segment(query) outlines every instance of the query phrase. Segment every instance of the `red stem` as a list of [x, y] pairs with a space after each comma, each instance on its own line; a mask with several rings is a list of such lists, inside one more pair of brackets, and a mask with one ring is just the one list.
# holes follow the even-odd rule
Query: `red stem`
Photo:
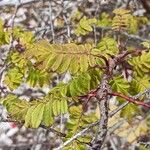
[[135, 104], [144, 106], [145, 107], [150, 108], [150, 105], [141, 101], [136, 100], [138, 99], [134, 99], [132, 98], [127, 96], [120, 93], [115, 92], [113, 93], [108, 93], [109, 95], [116, 96], [120, 97], [130, 102]]

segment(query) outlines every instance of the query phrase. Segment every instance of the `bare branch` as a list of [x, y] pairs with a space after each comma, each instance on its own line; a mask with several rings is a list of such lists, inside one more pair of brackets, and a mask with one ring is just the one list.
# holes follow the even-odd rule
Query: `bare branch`
[[49, 9], [50, 17], [49, 15], [50, 20], [50, 24], [51, 28], [52, 37], [53, 43], [55, 39], [54, 27], [53, 25], [52, 14], [52, 8], [50, 0], [49, 2]]
[[1, 1], [0, 2], [0, 6], [10, 6], [19, 5], [17, 6], [22, 5], [29, 4], [34, 2], [38, 2], [41, 0], [3, 0]]

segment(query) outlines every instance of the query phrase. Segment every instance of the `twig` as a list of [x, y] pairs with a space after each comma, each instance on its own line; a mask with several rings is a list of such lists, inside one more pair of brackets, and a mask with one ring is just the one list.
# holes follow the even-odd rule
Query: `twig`
[[68, 43], [70, 43], [70, 41], [71, 35], [70, 37], [71, 34], [70, 27], [69, 23], [70, 24], [65, 15], [63, 15], [63, 17], [67, 27], [67, 33]]
[[[20, 5], [16, 4], [15, 7], [15, 11], [11, 19], [11, 23], [10, 27], [11, 25], [11, 30], [10, 41], [10, 45], [9, 49], [10, 51], [13, 46], [14, 36], [13, 34], [14, 24], [14, 22], [17, 14], [18, 8], [19, 10]], [[19, 2], [20, 2], [20, 1], [19, 0]]]
[[[124, 35], [130, 39], [137, 40], [141, 42], [150, 42], [150, 39], [146, 39], [141, 37], [138, 35], [129, 34], [126, 32], [121, 32], [122, 35]], [[47, 26], [43, 28], [40, 27], [36, 28], [36, 32], [40, 32], [44, 30], [49, 30], [50, 28], [51, 27]], [[111, 30], [113, 29], [110, 27], [95, 27], [95, 29], [101, 29], [102, 31]], [[56, 27], [53, 29], [60, 29], [60, 30], [65, 28], [67, 27]], [[75, 28], [77, 26], [70, 25], [69, 27], [71, 28]], [[94, 26], [93, 27], [94, 29]]]
[[43, 142], [39, 142], [25, 143], [14, 144], [8, 145], [0, 145], [0, 148], [7, 148], [5, 147], [9, 148], [8, 147], [12, 149], [13, 148], [21, 147], [24, 148], [22, 147], [31, 148], [31, 146], [40, 144], [45, 145], [50, 145], [50, 144], [49, 140], [48, 142], [41, 141]]
[[113, 150], [117, 150], [117, 148], [115, 144], [114, 140], [111, 136], [109, 132], [108, 134], [109, 136], [109, 140], [111, 145], [113, 149]]
[[50, 19], [50, 23], [52, 35], [52, 39], [54, 43], [55, 37], [54, 28], [53, 24], [52, 15], [52, 10], [51, 1], [49, 1], [49, 9], [50, 17], [49, 15]]
[[[130, 39], [142, 41], [140, 42], [150, 42], [150, 39], [146, 39], [141, 37], [138, 35], [129, 34], [126, 32], [121, 32], [120, 34], [124, 35]], [[112, 30], [112, 28], [110, 27], [96, 27], [97, 29], [100, 28], [98, 29], [108, 30]]]
[[116, 96], [120, 97], [128, 101], [129, 102], [139, 105], [141, 105], [145, 107], [150, 108], [150, 105], [141, 101], [135, 99], [131, 97], [121, 94], [121, 93], [114, 92], [112, 93], [108, 93], [109, 95]]
[[130, 39], [138, 40], [142, 42], [150, 42], [150, 40], [148, 39], [143, 38], [137, 35], [129, 34], [126, 32], [124, 32], [120, 33], [126, 36]]
[[[33, 3], [37, 2], [40, 2], [40, 0], [21, 0], [15, 1], [17, 0], [13, 0], [5, 1], [7, 0], [3, 0], [0, 2], [0, 6], [9, 6], [20, 5], [24, 5], [29, 4], [35, 2]], [[46, 0], [48, 1], [50, 0]]]
[[139, 144], [146, 145], [150, 146], [150, 142], [139, 142]]

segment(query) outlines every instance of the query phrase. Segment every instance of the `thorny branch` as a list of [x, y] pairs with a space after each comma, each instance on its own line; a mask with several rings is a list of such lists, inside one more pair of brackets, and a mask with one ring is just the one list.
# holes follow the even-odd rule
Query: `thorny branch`
[[52, 40], [54, 43], [55, 38], [54, 27], [53, 27], [52, 14], [52, 8], [50, 0], [49, 3], [49, 9], [50, 17], [49, 15], [50, 19], [50, 24], [52, 35]]
[[127, 96], [120, 93], [115, 92], [113, 93], [108, 93], [109, 95], [116, 96], [120, 97], [128, 101], [129, 102], [139, 105], [149, 108], [150, 108], [150, 105], [138, 100], [132, 98]]
[[[81, 131], [75, 135], [67, 141], [61, 145], [57, 148], [54, 150], [59, 150], [63, 148], [78, 138], [82, 136], [88, 131], [95, 126], [99, 125], [100, 121], [98, 121], [96, 122], [91, 124]], [[109, 113], [108, 116], [110, 119], [112, 117], [128, 104], [130, 103], [128, 102], [126, 102], [121, 105], [116, 109]], [[134, 96], [131, 97], [134, 99], [136, 99], [150, 92], [150, 89], [146, 89], [145, 91], [138, 94]], [[113, 132], [112, 130], [111, 132]]]
[[94, 140], [92, 144], [92, 149], [95, 150], [100, 149], [102, 146], [104, 141], [107, 134], [107, 130], [108, 118], [109, 102], [109, 98], [111, 97], [108, 96], [108, 92], [110, 92], [110, 88], [108, 84], [108, 76], [106, 75], [105, 74], [102, 78], [102, 82], [98, 91], [97, 90], [97, 94], [96, 96], [98, 101], [99, 101], [100, 117], [99, 127], [98, 131], [97, 136]]

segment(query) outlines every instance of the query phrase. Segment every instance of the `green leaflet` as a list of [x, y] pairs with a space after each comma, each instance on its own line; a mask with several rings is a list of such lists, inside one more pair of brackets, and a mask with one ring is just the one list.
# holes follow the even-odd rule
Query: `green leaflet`
[[15, 119], [19, 121], [24, 121], [26, 113], [27, 113], [28, 109], [28, 105], [26, 104], [27, 105], [23, 105], [20, 101], [20, 106], [16, 106], [17, 104], [12, 105], [9, 110], [8, 110], [11, 115], [10, 116]]
[[81, 142], [76, 141], [74, 142], [62, 149], [63, 150], [68, 150], [72, 149], [73, 146], [74, 150], [86, 150], [86, 145], [85, 144], [81, 144], [83, 143]]
[[27, 127], [32, 127], [31, 122], [31, 115], [36, 106], [31, 106], [28, 110], [26, 115], [25, 118], [25, 122], [24, 126]]
[[92, 31], [92, 28], [89, 23], [89, 20], [86, 19], [86, 17], [83, 17], [80, 21], [79, 23], [81, 28], [88, 31]]
[[83, 72], [87, 71], [89, 65], [88, 62], [89, 61], [87, 56], [82, 56], [84, 57], [80, 57], [80, 71]]
[[69, 89], [71, 96], [75, 96], [79, 94], [80, 96], [79, 92], [80, 93], [78, 89], [78, 85], [77, 80], [74, 80], [70, 83], [69, 88]]
[[4, 24], [2, 20], [0, 20], [0, 46], [4, 45], [5, 44], [9, 43], [9, 36], [7, 32], [4, 32], [4, 27], [3, 26]]
[[128, 82], [121, 76], [118, 76], [114, 78], [113, 79], [110, 83], [112, 87], [112, 89], [115, 93], [115, 91], [118, 92], [126, 94], [128, 94], [128, 91], [130, 86]]
[[116, 31], [122, 31], [129, 30], [129, 29], [131, 22], [132, 15], [130, 14], [130, 10], [125, 10], [127, 9], [118, 8], [120, 9], [116, 9], [112, 12], [116, 15], [115, 16], [113, 19], [112, 24], [112, 29]]
[[[43, 59], [43, 65], [41, 69], [46, 69], [51, 68], [52, 65], [56, 62], [58, 55], [54, 53], [52, 55], [51, 53], [48, 57], [47, 55], [44, 61]], [[52, 67], [52, 69], [53, 69], [53, 68]]]
[[150, 49], [150, 42], [143, 42], [140, 44], [149, 49]]
[[54, 116], [58, 116], [58, 115], [67, 113], [68, 111], [67, 97], [60, 97], [60, 94], [56, 95], [57, 91], [55, 94], [55, 91], [52, 95], [52, 93], [43, 98], [44, 103], [41, 102], [36, 100], [30, 102], [24, 101], [26, 100], [21, 100], [15, 96], [14, 95], [10, 95], [2, 100], [3, 105], [4, 105], [12, 118], [17, 120], [20, 121], [25, 121], [25, 124], [24, 124], [26, 127], [37, 128], [42, 124], [46, 126], [50, 126], [54, 121]]
[[130, 84], [131, 86], [132, 91], [134, 94], [138, 94], [140, 92], [144, 91], [145, 89], [150, 87], [150, 79], [148, 75], [145, 75], [141, 77], [137, 76], [135, 76]]
[[96, 58], [92, 55], [87, 56], [90, 58], [88, 58], [89, 60], [89, 65], [93, 67], [94, 65], [95, 67], [96, 62]]
[[29, 70], [27, 78], [27, 82], [32, 86], [35, 87], [37, 85], [41, 87], [43, 87], [44, 84], [48, 84], [49, 79], [50, 77], [49, 78], [50, 75], [46, 72], [45, 72], [42, 70], [35, 69], [31, 67]]
[[[36, 59], [36, 67], [42, 70], [50, 70], [55, 71], [58, 73], [63, 73], [68, 71], [72, 74], [76, 74], [78, 72], [83, 72], [87, 71], [89, 67], [92, 67], [97, 64], [97, 60], [102, 59], [95, 55], [94, 56], [93, 50], [91, 44], [87, 44], [83, 45], [82, 44], [78, 45], [74, 43], [64, 44], [49, 44], [47, 41], [47, 43], [44, 41], [40, 41], [36, 44], [35, 45], [35, 50], [34, 48], [30, 50], [31, 52], [32, 57], [35, 57]], [[112, 41], [111, 44], [109, 39], [108, 42], [109, 42], [113, 48], [113, 50], [115, 50], [114, 45], [112, 46]], [[100, 50], [96, 53], [100, 54]]]
[[61, 114], [61, 105], [60, 100], [56, 99], [55, 98], [52, 104], [52, 108], [54, 116], [57, 116]]
[[76, 107], [78, 106], [73, 106], [69, 108], [69, 113], [70, 113], [72, 117], [77, 118], [79, 118], [82, 112], [82, 106], [80, 105], [81, 106]]
[[81, 93], [84, 94], [88, 91], [90, 90], [90, 79], [91, 79], [90, 75], [89, 75], [85, 73], [85, 74], [82, 75], [84, 76], [79, 77], [77, 81], [78, 83], [78, 88]]
[[130, 121], [131, 121], [132, 117], [138, 113], [139, 113], [139, 111], [138, 106], [137, 106], [134, 104], [130, 104], [132, 103], [129, 104], [124, 108], [121, 110], [121, 112], [120, 116], [126, 118]]
[[62, 98], [60, 102], [61, 109], [61, 113], [64, 114], [68, 112], [68, 106], [66, 98]]
[[150, 56], [150, 52], [142, 52], [142, 55], [137, 57], [135, 57], [131, 59], [128, 61], [130, 65], [131, 65], [133, 66], [135, 73], [136, 71], [138, 75], [142, 77], [144, 73], [149, 73], [150, 71], [150, 58], [149, 60]]
[[[76, 106], [71, 106], [69, 109], [70, 119], [68, 121], [66, 126], [69, 132], [67, 134], [65, 138], [65, 140], [69, 140], [73, 135], [79, 132], [84, 129], [87, 125], [92, 123], [93, 122], [97, 121], [97, 116], [96, 118], [95, 113], [91, 113], [86, 115], [82, 112], [83, 110], [82, 111], [82, 106], [80, 105]], [[86, 149], [85, 144], [87, 142], [91, 141], [91, 138], [93, 138], [89, 135], [84, 135], [83, 137], [79, 137], [77, 141], [80, 141], [78, 144], [78, 146], [75, 144], [75, 148], [78, 149]], [[71, 148], [69, 144], [66, 148], [65, 146], [66, 149]], [[83, 144], [79, 144], [79, 143], [81, 143]], [[82, 117], [81, 115], [82, 113]]]
[[2, 104], [8, 109], [9, 107], [9, 105], [13, 105], [11, 104], [17, 102], [17, 96], [15, 95], [10, 94], [6, 97], [1, 99]]
[[[37, 67], [41, 69], [44, 70], [49, 70], [55, 71], [59, 73], [63, 73], [67, 71], [70, 71], [71, 74], [74, 74], [78, 72], [78, 71], [85, 72], [90, 66], [91, 65], [92, 66], [96, 64], [95, 60], [94, 62], [93, 60], [95, 56], [92, 53], [92, 48], [91, 44], [79, 45], [78, 45], [74, 43], [62, 44], [63, 45], [57, 44], [49, 44], [48, 42], [44, 41], [39, 41], [36, 45], [35, 43], [35, 48], [28, 50], [27, 51], [25, 56], [28, 57], [29, 57], [30, 54], [31, 56], [36, 58], [36, 63]], [[92, 54], [92, 60], [91, 62], [90, 59]], [[30, 51], [31, 51], [31, 53], [27, 52]], [[39, 67], [38, 66], [39, 63]]]
[[[25, 47], [27, 49], [32, 48], [33, 47], [33, 43], [35, 40], [33, 33], [29, 31], [23, 31], [22, 29], [18, 27], [15, 27], [13, 28], [14, 38], [18, 40], [19, 39], [21, 46], [22, 44], [24, 48]], [[9, 34], [11, 34], [11, 30], [10, 29]]]
[[79, 58], [73, 57], [71, 63], [70, 64], [69, 71], [73, 74], [77, 73], [77, 72], [79, 69]]
[[2, 103], [6, 108], [10, 115], [10, 116], [16, 120], [23, 121], [25, 117], [25, 115], [27, 111], [29, 106], [27, 101], [21, 100], [16, 96], [14, 95], [8, 95], [6, 98], [2, 99], [1, 98]]
[[98, 43], [97, 47], [100, 52], [98, 53], [104, 53], [102, 54], [107, 56], [109, 54], [110, 55], [114, 55], [118, 53], [119, 51], [117, 46], [117, 42], [112, 38], [108, 37], [104, 37], [104, 39], [103, 37], [99, 43]]
[[62, 63], [63, 58], [63, 54], [61, 54], [57, 56], [57, 60], [56, 58], [55, 60], [52, 66], [51, 66], [53, 71], [56, 71], [58, 68]]
[[16, 52], [12, 53], [10, 57], [11, 59], [11, 63], [12, 63], [16, 66], [22, 70], [25, 70], [25, 68], [27, 65], [27, 60], [24, 59], [26, 58], [22, 57], [24, 56], [18, 53], [20, 52]]
[[86, 92], [90, 90], [90, 82], [91, 78], [89, 74], [88, 73], [84, 73], [76, 77], [71, 81], [70, 82], [68, 86], [69, 88], [69, 92], [71, 95], [72, 96], [77, 96], [85, 94]]
[[9, 69], [9, 70], [6, 75], [4, 81], [7, 86], [11, 89], [15, 89], [16, 88], [20, 85], [23, 80], [23, 75], [21, 71], [20, 71], [18, 67], [14, 68]]
[[80, 35], [85, 35], [92, 31], [93, 31], [92, 25], [96, 24], [97, 22], [98, 21], [94, 18], [92, 19], [88, 19], [84, 16], [80, 21], [78, 26], [77, 27], [76, 31], [75, 29], [75, 34], [79, 36]]
[[47, 102], [45, 105], [44, 111], [43, 114], [43, 120], [42, 121], [45, 126], [49, 127], [54, 121], [53, 115], [52, 112], [52, 103], [51, 102]]
[[[101, 76], [101, 71], [98, 69], [92, 69], [84, 73], [78, 74], [80, 75], [75, 75], [72, 80], [71, 80], [66, 84], [61, 82], [55, 87], [51, 89], [50, 93], [56, 93], [57, 97], [56, 96], [57, 100], [59, 96], [60, 99], [67, 96], [69, 97], [74, 96], [78, 96], [86, 94], [88, 91], [93, 89], [97, 87], [100, 82]], [[58, 92], [60, 95], [58, 96]]]
[[61, 63], [58, 69], [58, 72], [61, 73], [63, 73], [67, 71], [71, 63], [73, 57], [71, 56], [68, 57], [67, 55], [65, 56], [64, 57], [62, 61], [63, 61], [62, 65]]
[[98, 18], [97, 25], [101, 27], [104, 26], [104, 27], [107, 26], [111, 26], [112, 22], [112, 20], [109, 14], [108, 14], [104, 12], [103, 13], [102, 12], [99, 20]]
[[31, 115], [31, 126], [32, 128], [36, 128], [39, 127], [39, 126], [41, 122], [43, 117], [44, 107], [44, 103], [41, 103], [39, 104], [35, 107], [30, 115]]
[[129, 28], [128, 26], [129, 30], [129, 33], [134, 34], [138, 31], [138, 25], [139, 25], [137, 17], [130, 15], [129, 20]]
[[94, 89], [99, 85], [101, 77], [101, 72], [102, 74], [101, 70], [97, 69], [91, 69], [89, 72], [89, 74], [91, 78], [90, 85], [90, 89]]

